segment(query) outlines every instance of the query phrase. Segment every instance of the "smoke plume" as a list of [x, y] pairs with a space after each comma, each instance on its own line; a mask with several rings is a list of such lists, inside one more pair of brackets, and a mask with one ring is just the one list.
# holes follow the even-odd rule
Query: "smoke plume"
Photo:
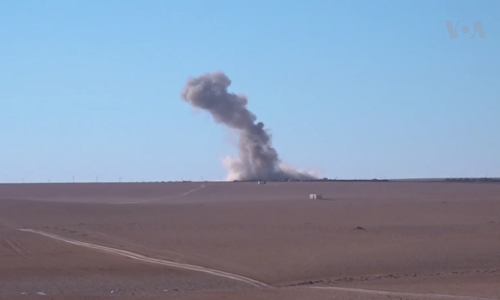
[[248, 101], [245, 96], [227, 92], [228, 88], [231, 84], [231, 80], [222, 72], [204, 73], [197, 77], [189, 78], [181, 95], [182, 99], [194, 107], [208, 111], [212, 116], [215, 122], [220, 123], [238, 132], [239, 138], [238, 148], [239, 152], [239, 158], [229, 158], [224, 161], [224, 165], [229, 170], [228, 180], [274, 180], [297, 179], [305, 180], [316, 179], [314, 175], [296, 170], [283, 165], [276, 150], [271, 146], [271, 137], [262, 122], [256, 122], [257, 117], [246, 108]]

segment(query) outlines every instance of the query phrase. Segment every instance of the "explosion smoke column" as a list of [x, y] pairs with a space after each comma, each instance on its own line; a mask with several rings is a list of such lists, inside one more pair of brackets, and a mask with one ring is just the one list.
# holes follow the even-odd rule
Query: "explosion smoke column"
[[229, 172], [228, 180], [274, 180], [297, 179], [304, 180], [317, 179], [314, 175], [285, 166], [281, 161], [277, 152], [271, 145], [271, 137], [261, 121], [256, 123], [257, 117], [246, 108], [248, 101], [244, 95], [238, 95], [227, 91], [232, 81], [222, 72], [204, 73], [197, 77], [189, 78], [181, 95], [182, 99], [194, 107], [208, 111], [212, 116], [215, 122], [223, 124], [239, 132], [239, 159], [231, 158], [225, 160], [224, 164]]

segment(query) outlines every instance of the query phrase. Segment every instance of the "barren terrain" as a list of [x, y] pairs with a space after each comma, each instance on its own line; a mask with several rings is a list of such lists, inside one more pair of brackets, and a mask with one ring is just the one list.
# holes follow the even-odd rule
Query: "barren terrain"
[[[500, 299], [500, 183], [422, 182], [288, 182], [259, 185], [255, 183], [234, 183], [187, 182], [175, 183], [0, 184], [0, 299], [177, 299], [182, 300], [255, 299], [260, 300], [287, 299]], [[309, 200], [309, 193], [322, 193], [326, 200]]]

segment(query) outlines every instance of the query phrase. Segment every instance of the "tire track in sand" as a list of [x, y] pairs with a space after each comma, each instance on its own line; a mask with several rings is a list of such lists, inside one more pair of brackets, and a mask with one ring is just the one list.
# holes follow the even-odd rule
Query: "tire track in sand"
[[360, 289], [354, 288], [330, 287], [311, 287], [309, 288], [320, 289], [336, 290], [340, 291], [353, 292], [369, 294], [376, 295], [388, 296], [409, 297], [416, 297], [420, 298], [424, 297], [427, 299], [431, 298], [434, 299], [440, 299], [447, 298], [445, 299], [464, 300], [497, 300], [499, 299], [489, 298], [478, 297], [466, 296], [450, 295], [442, 294], [422, 294], [402, 292], [395, 292], [375, 290]]
[[164, 197], [156, 199], [152, 199], [135, 201], [120, 202], [115, 204], [134, 204], [145, 203], [149, 203], [166, 200], [172, 199], [179, 198], [186, 196], [197, 191], [205, 188], [206, 187], [205, 185], [201, 185], [201, 186], [187, 191], [183, 193], [171, 196]]
[[148, 257], [128, 251], [94, 244], [74, 240], [53, 234], [41, 231], [30, 229], [19, 229], [20, 231], [33, 233], [71, 244], [119, 255], [140, 261], [156, 264], [168, 266], [176, 268], [189, 270], [206, 273], [212, 275], [226, 278], [243, 282], [260, 288], [269, 287], [268, 285], [262, 282], [249, 278], [243, 276], [222, 271], [198, 266], [180, 263]]
[[17, 241], [15, 240], [11, 240], [7, 238], [0, 236], [5, 242], [7, 247], [8, 248], [12, 249], [16, 253], [25, 258], [31, 261], [36, 261], [31, 257], [32, 255], [32, 253], [23, 246]]

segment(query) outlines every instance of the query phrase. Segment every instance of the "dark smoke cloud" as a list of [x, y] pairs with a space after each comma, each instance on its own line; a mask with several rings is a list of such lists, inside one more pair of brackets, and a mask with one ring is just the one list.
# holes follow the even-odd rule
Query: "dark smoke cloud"
[[187, 79], [184, 90], [181, 95], [182, 99], [195, 107], [208, 111], [212, 116], [215, 122], [223, 124], [239, 132], [239, 159], [229, 158], [223, 161], [229, 172], [228, 180], [254, 180], [317, 179], [314, 175], [305, 172], [301, 172], [283, 165], [276, 150], [271, 146], [271, 136], [264, 127], [263, 122], [256, 122], [256, 116], [246, 108], [248, 101], [244, 95], [239, 95], [226, 91], [231, 84], [231, 80], [223, 72], [214, 72]]

